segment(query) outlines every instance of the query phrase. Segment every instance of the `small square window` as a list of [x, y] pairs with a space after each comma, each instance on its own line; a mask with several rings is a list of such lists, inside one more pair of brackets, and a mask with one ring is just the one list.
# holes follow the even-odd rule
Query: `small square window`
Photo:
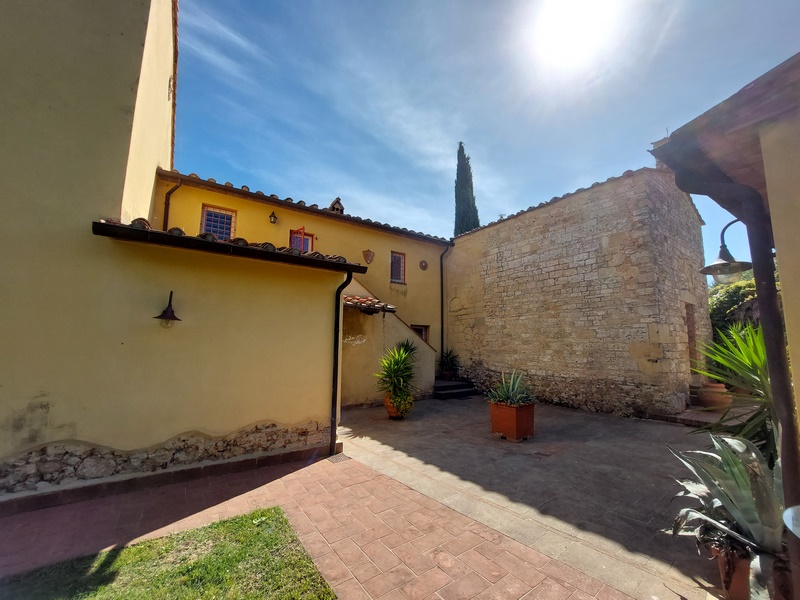
[[428, 342], [429, 326], [425, 325], [415, 325], [413, 323], [410, 327], [423, 341]]
[[203, 208], [201, 226], [201, 233], [212, 233], [220, 240], [228, 240], [235, 236], [236, 211], [218, 208], [204, 205]]
[[300, 250], [302, 252], [309, 252], [313, 251], [314, 235], [305, 231], [305, 228], [301, 228], [297, 230], [290, 230], [290, 247]]
[[405, 283], [405, 254], [392, 251], [391, 254], [391, 282], [398, 283]]

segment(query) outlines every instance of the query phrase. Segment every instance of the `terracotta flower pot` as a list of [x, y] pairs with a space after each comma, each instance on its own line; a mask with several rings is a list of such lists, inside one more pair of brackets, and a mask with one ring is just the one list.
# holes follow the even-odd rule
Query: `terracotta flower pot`
[[716, 558], [718, 565], [725, 600], [750, 600], [749, 574], [749, 561], [745, 558], [735, 555], [729, 557], [727, 553], [721, 551], [712, 547], [712, 555]]
[[704, 383], [702, 388], [698, 392], [698, 399], [703, 407], [710, 408], [717, 410], [723, 410], [730, 406], [732, 401], [732, 395], [727, 390], [725, 384], [721, 383]]
[[403, 419], [403, 416], [400, 415], [397, 410], [392, 404], [390, 400], [390, 395], [386, 394], [384, 397], [384, 405], [388, 413], [390, 419]]
[[489, 403], [490, 407], [491, 429], [492, 434], [516, 442], [520, 442], [528, 438], [533, 437], [534, 429], [534, 404], [529, 404], [521, 406], [510, 406], [505, 404], [493, 403]]

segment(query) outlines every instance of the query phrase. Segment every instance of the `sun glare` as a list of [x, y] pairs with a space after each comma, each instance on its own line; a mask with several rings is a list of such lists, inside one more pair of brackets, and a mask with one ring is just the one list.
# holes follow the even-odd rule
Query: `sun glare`
[[531, 39], [537, 62], [541, 68], [566, 75], [590, 69], [608, 58], [621, 31], [620, 23], [623, 17], [623, 0], [544, 0], [536, 15]]

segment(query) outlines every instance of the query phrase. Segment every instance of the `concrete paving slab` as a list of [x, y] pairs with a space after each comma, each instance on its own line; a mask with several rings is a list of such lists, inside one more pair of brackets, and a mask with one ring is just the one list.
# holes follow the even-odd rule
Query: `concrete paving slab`
[[[488, 408], [481, 396], [454, 402], [431, 400], [419, 403], [403, 422], [390, 421], [382, 408], [346, 412], [339, 431], [346, 453], [378, 471], [390, 474], [415, 490], [595, 580], [624, 595], [636, 598], [670, 589], [681, 590], [689, 598], [702, 598], [718, 577], [712, 564], [696, 555], [693, 542], [664, 534], [679, 506], [670, 501], [679, 490], [673, 478], [685, 476], [682, 465], [668, 452], [667, 445], [677, 449], [700, 449], [705, 442], [701, 436], [689, 435], [690, 428], [672, 423], [618, 417], [538, 404], [534, 439], [516, 444], [490, 436]], [[560, 595], [564, 580], [553, 586], [546, 584], [539, 592], [543, 597]]]

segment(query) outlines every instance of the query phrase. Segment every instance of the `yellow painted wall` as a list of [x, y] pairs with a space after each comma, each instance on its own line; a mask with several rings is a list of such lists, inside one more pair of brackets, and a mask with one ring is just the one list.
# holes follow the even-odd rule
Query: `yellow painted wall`
[[[343, 274], [111, 240], [91, 235], [91, 221], [120, 214], [134, 115], [150, 2], [65, 1], [5, 3], [0, 28], [3, 84], [0, 88], [0, 113], [6, 116], [0, 148], [0, 201], [6, 217], [0, 224], [5, 251], [1, 253], [0, 320], [0, 458], [52, 441], [79, 440], [125, 449], [145, 447], [190, 430], [222, 435], [255, 422], [272, 421], [288, 425], [316, 419], [328, 425], [333, 337], [333, 294]], [[161, 312], [171, 289], [175, 291], [174, 307], [182, 322], [166, 332], [153, 317]], [[142, 144], [138, 152], [153, 153], [142, 162], [155, 165], [164, 154], [163, 145]], [[130, 205], [147, 207], [147, 184]], [[172, 64], [172, 54], [158, 58]]]
[[[169, 225], [183, 228], [190, 235], [198, 235], [200, 226], [203, 204], [237, 211], [235, 235], [251, 242], [270, 242], [279, 247], [289, 245], [289, 230], [305, 227], [306, 232], [315, 234], [314, 250], [327, 254], [340, 254], [350, 261], [366, 264], [362, 252], [368, 249], [376, 254], [366, 273], [357, 278], [381, 300], [397, 306], [397, 315], [408, 324], [429, 326], [429, 342], [437, 351], [441, 340], [439, 258], [446, 246], [414, 239], [356, 224], [316, 215], [292, 208], [290, 204], [277, 206], [184, 185], [171, 196]], [[406, 253], [406, 285], [390, 283], [390, 256], [392, 251]], [[166, 191], [175, 184], [159, 180], [156, 194], [159, 199], [154, 211], [153, 227], [162, 228], [163, 200]], [[274, 210], [279, 221], [271, 226], [268, 217]], [[428, 269], [424, 272], [419, 265], [422, 260], [428, 261]]]
[[132, 219], [150, 214], [155, 183], [154, 174], [156, 167], [171, 168], [173, 105], [172, 101], [173, 75], [173, 45], [172, 0], [152, 0], [149, 16], [149, 23], [142, 56], [142, 65], [138, 82], [136, 100], [121, 211], [122, 222], [129, 223]]
[[800, 140], [800, 117], [794, 116], [764, 126], [761, 130], [761, 145], [776, 252], [784, 314], [790, 353], [794, 359], [791, 364], [800, 364], [800, 301], [800, 231]]
[[[377, 390], [377, 379], [373, 374], [379, 370], [379, 360], [387, 349], [406, 339], [411, 339], [418, 346], [414, 385], [420, 389], [417, 395], [432, 393], [435, 376], [436, 353], [432, 347], [424, 342], [404, 323], [393, 313], [364, 314], [357, 309], [345, 307], [343, 311], [342, 342], [342, 384], [341, 399], [342, 407], [369, 403], [382, 400], [384, 395]], [[345, 293], [359, 295], [368, 295], [368, 291], [355, 280], [346, 288]]]

